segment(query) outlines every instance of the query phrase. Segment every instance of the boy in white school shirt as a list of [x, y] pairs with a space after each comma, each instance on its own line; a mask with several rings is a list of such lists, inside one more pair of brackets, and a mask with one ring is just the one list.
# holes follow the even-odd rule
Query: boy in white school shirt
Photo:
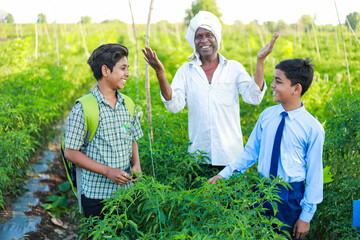
[[[252, 166], [258, 161], [258, 171], [265, 177], [279, 177], [290, 184], [293, 189], [280, 188], [281, 203], [277, 202], [278, 210], [275, 217], [291, 227], [280, 229], [284, 231], [288, 231], [294, 239], [302, 238], [307, 235], [310, 229], [310, 222], [316, 210], [316, 206], [323, 200], [323, 174], [322, 157], [325, 134], [323, 127], [305, 108], [301, 98], [311, 85], [314, 71], [309, 59], [292, 59], [281, 61], [275, 68], [274, 79], [271, 85], [274, 101], [281, 104], [266, 108], [260, 116], [251, 134], [243, 152], [236, 161], [229, 164], [217, 175], [208, 180], [211, 184], [215, 184], [219, 178], [228, 178], [236, 171], [241, 172]], [[282, 121], [283, 123], [282, 135], [275, 136]], [[274, 216], [270, 203], [269, 210], [264, 214]], [[273, 143], [276, 137], [280, 145], [278, 150], [274, 149], [277, 144]]]

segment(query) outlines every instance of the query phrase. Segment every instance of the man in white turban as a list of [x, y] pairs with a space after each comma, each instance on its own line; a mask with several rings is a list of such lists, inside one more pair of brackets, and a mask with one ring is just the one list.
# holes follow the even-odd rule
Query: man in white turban
[[186, 63], [178, 69], [170, 86], [165, 74], [165, 69], [154, 51], [148, 46], [142, 49], [145, 59], [153, 68], [156, 72], [160, 87], [162, 100], [169, 111], [175, 113], [181, 111], [187, 103], [188, 111], [188, 131], [190, 144], [188, 149], [189, 153], [200, 151], [206, 154], [210, 166], [220, 169], [237, 158], [243, 150], [243, 140], [240, 123], [240, 116], [239, 93], [247, 104], [259, 105], [267, 88], [264, 79], [264, 60], [271, 51], [279, 34], [275, 33], [270, 43], [258, 52], [256, 72], [252, 80], [241, 63], [233, 60], [228, 60], [218, 52], [221, 40], [221, 24], [218, 18], [210, 12], [200, 11], [190, 22], [185, 37], [194, 50], [193, 54], [189, 58], [190, 62]]

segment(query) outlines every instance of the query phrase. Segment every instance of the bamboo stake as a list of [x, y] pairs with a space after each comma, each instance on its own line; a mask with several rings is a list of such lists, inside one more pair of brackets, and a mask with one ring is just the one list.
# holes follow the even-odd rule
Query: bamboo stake
[[321, 59], [321, 58], [320, 54], [317, 40], [316, 31], [313, 19], [311, 20], [313, 21], [311, 21], [314, 34], [314, 38], [317, 52], [319, 59], [320, 61]]
[[311, 39], [310, 33], [310, 29], [307, 25], [306, 27], [306, 31], [308, 36], [308, 40], [310, 44], [311, 42], [311, 48], [313, 48], [313, 45]]
[[257, 31], [259, 35], [261, 41], [262, 47], [263, 49], [265, 46], [265, 42], [264, 44], [263, 36], [258, 26], [256, 26]]
[[327, 31], [327, 35], [326, 44], [328, 47], [329, 45], [330, 31]]
[[190, 8], [188, 9], [191, 19], [195, 16], [194, 15], [191, 9]]
[[60, 66], [59, 55], [59, 50], [58, 41], [57, 30], [57, 26], [56, 19], [54, 23], [55, 25], [55, 39], [56, 45], [57, 61], [57, 65]]
[[338, 55], [340, 52], [339, 48], [339, 44], [337, 30], [337, 26], [335, 26], [335, 33], [336, 41], [337, 51]]
[[47, 23], [45, 23], [45, 27], [44, 25], [46, 36], [47, 34], [47, 39], [49, 43], [51, 42], [49, 34], [47, 27]]
[[20, 25], [20, 32], [21, 40], [23, 37], [23, 29], [21, 23]]
[[178, 44], [179, 45], [181, 45], [180, 33], [178, 25], [178, 23], [175, 23], [175, 32]]
[[252, 77], [254, 76], [253, 71], [252, 61], [251, 56], [251, 51], [249, 42], [248, 35], [246, 29], [245, 30], [246, 39], [247, 43], [248, 53], [250, 66], [251, 76]]
[[89, 56], [89, 54], [86, 42], [85, 36], [83, 30], [81, 21], [80, 20], [79, 25], [82, 38], [83, 45], [84, 45], [85, 54], [88, 58]]
[[[349, 27], [348, 31], [349, 35], [350, 49], [352, 48], [352, 41], [351, 32], [350, 28], [351, 28], [350, 24], [348, 22], [347, 18], [345, 18], [346, 20], [346, 24], [347, 22]], [[348, 53], [351, 54], [351, 51]]]
[[39, 58], [38, 57], [38, 33], [37, 28], [37, 24], [35, 21], [35, 59]]
[[18, 24], [16, 24], [16, 31], [17, 39], [19, 39], [18, 26]]
[[135, 55], [135, 77], [138, 84], [139, 70], [138, 53], [138, 41], [137, 39], [136, 28], [133, 13], [131, 5], [131, 1], [129, 0], [128, 0], [131, 16], [132, 20], [133, 32], [135, 40], [135, 46], [136, 50]]
[[[352, 28], [347, 18], [346, 17], [346, 21], [349, 27], [349, 28], [353, 34], [358, 43], [360, 44], [360, 42], [356, 35], [356, 34]], [[351, 40], [351, 35], [350, 38]]]
[[65, 27], [65, 24], [60, 25], [61, 27], [61, 35], [64, 39], [66, 35]]
[[345, 59], [347, 70], [348, 78], [348, 82], [350, 89], [350, 94], [352, 94], [351, 79], [350, 74], [348, 61], [347, 56], [345, 43], [343, 33], [341, 24], [339, 16], [337, 7], [336, 2], [336, 0], [334, 0], [334, 2], [335, 6], [338, 19], [339, 25], [340, 25], [341, 37], [342, 37], [343, 47]]
[[64, 35], [65, 43], [68, 44], [68, 36], [67, 38], [68, 33], [67, 35], [68, 29], [66, 24], [63, 24], [64, 28], [65, 36]]
[[299, 28], [299, 27], [298, 23], [296, 29], [297, 32], [299, 45], [299, 48], [302, 49], [301, 36], [300, 32], [298, 28]]
[[294, 45], [293, 43], [294, 49], [296, 49], [296, 44], [297, 46], [296, 42], [297, 44], [297, 35], [296, 37], [297, 33], [295, 29], [293, 31], [293, 41]]
[[100, 27], [101, 38], [102, 42], [106, 43], [104, 42], [106, 42], [104, 31], [105, 33], [104, 29], [104, 25], [102, 23]]
[[[149, 65], [146, 61], [145, 66], [145, 85], [147, 104], [147, 113], [148, 121], [150, 132], [150, 138], [151, 142], [153, 142], [153, 138], [152, 121], [151, 99], [150, 90], [149, 70]], [[149, 46], [150, 31], [151, 13], [152, 13], [154, 0], [151, 0], [149, 9], [147, 25], [145, 39], [145, 45], [148, 46]]]

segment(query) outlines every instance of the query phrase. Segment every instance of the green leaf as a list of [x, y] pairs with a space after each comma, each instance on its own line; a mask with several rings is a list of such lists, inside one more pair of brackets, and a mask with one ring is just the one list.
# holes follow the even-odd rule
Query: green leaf
[[70, 188], [70, 183], [68, 182], [64, 182], [59, 185], [59, 190], [63, 192], [65, 192], [69, 190]]
[[57, 201], [55, 200], [59, 197], [53, 194], [52, 194], [47, 197], [46, 198], [47, 203], [48, 202], [52, 202]]
[[323, 169], [324, 179], [324, 184], [330, 183], [331, 182], [335, 180], [332, 178], [333, 176], [334, 175], [329, 173], [330, 167], [331, 166], [327, 166]]
[[136, 223], [131, 220], [127, 220], [128, 224], [129, 222], [131, 226], [132, 225], [136, 230], [137, 232], [138, 228], [138, 227]]
[[52, 204], [42, 204], [42, 206], [45, 210], [49, 210], [53, 208]]

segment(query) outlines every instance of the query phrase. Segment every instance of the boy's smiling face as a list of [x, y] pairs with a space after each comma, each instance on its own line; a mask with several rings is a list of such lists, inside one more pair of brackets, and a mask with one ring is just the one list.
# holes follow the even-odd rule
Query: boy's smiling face
[[129, 76], [128, 67], [129, 67], [127, 58], [123, 57], [115, 64], [112, 71], [109, 70], [111, 69], [106, 69], [106, 85], [113, 90], [123, 89], [125, 85], [126, 81]]
[[272, 83], [271, 82], [271, 87], [273, 91], [273, 100], [276, 102], [284, 104], [292, 104], [297, 97], [297, 91], [298, 83], [293, 86], [292, 85], [291, 80], [286, 77], [284, 71], [277, 69], [276, 68], [274, 75], [274, 79]]

